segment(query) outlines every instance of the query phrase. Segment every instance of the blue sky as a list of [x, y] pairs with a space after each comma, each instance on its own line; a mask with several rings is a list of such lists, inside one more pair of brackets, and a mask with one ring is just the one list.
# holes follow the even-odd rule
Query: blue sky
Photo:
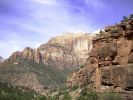
[[50, 38], [51, 37], [58, 35], [64, 32], [77, 32], [81, 31], [86, 32], [92, 32], [98, 29], [100, 29], [106, 26], [106, 25], [110, 25], [119, 22], [122, 18], [124, 16], [133, 13], [133, 0], [0, 0], [0, 56], [2, 56], [6, 58], [13, 52], [17, 50], [21, 50], [25, 47], [29, 46], [30, 47], [36, 48], [37, 47], [41, 44], [47, 42]]

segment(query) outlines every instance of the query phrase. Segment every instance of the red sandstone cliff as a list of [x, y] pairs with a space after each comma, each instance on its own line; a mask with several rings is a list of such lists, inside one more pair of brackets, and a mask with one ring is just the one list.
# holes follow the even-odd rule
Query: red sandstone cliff
[[89, 54], [88, 63], [85, 68], [83, 68], [78, 71], [73, 73], [68, 77], [67, 86], [71, 87], [69, 86], [80, 85], [78, 86], [88, 85], [97, 90], [95, 91], [101, 92], [110, 90], [114, 90], [118, 92], [129, 91], [133, 91], [133, 17], [131, 17], [129, 18], [124, 20], [120, 23], [115, 25], [106, 27], [104, 31], [100, 31], [100, 33], [95, 36], [92, 41], [92, 45], [93, 45], [90, 53]]

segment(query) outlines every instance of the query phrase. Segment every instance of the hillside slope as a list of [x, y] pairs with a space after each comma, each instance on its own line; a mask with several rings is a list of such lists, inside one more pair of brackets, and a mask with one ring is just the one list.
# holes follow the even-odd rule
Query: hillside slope
[[35, 95], [36, 95], [36, 93], [32, 91], [25, 89], [23, 89], [19, 87], [14, 87], [8, 84], [3, 83], [5, 84], [1, 83], [0, 83], [0, 100], [33, 100]]
[[52, 87], [57, 87], [61, 85], [65, 82], [67, 74], [67, 70], [60, 70], [56, 68], [51, 66], [47, 66], [43, 64], [39, 64], [33, 61], [22, 58], [17, 58], [16, 60], [12, 61], [6, 61], [1, 65], [0, 66], [0, 81], [3, 82], [10, 83], [12, 85], [16, 86], [20, 86], [28, 88], [32, 90], [34, 90], [41, 93], [48, 89]]

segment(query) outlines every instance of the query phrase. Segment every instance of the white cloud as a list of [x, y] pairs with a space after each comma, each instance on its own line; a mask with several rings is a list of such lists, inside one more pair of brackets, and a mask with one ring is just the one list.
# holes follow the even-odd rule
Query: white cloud
[[31, 0], [34, 2], [40, 4], [51, 5], [56, 4], [56, 0]]

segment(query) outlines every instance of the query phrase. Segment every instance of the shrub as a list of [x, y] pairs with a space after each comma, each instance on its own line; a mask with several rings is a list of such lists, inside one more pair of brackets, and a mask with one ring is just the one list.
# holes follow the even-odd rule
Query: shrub
[[71, 91], [77, 90], [79, 87], [78, 85], [74, 85], [73, 87], [72, 85]]
[[47, 100], [59, 100], [60, 96], [64, 97], [60, 100], [72, 100], [72, 99], [68, 92], [66, 91], [59, 91], [58, 94], [57, 94], [53, 96], [49, 96]]
[[72, 100], [72, 99], [68, 92], [65, 92], [63, 98], [63, 100]]
[[123, 16], [123, 20], [126, 21], [128, 21], [128, 17], [127, 16]]
[[44, 95], [41, 95], [37, 96], [35, 100], [47, 100], [46, 96]]
[[121, 96], [120, 95], [116, 93], [108, 92], [109, 93], [105, 93], [101, 95], [101, 100], [122, 100]]
[[20, 89], [17, 87], [12, 86], [9, 84], [4, 83], [0, 83], [0, 100], [33, 100], [34, 99], [34, 95], [32, 94], [37, 94], [35, 92], [28, 90], [24, 89], [26, 90], [20, 88]]
[[79, 96], [78, 98], [77, 96], [77, 100], [86, 100], [83, 96]]
[[63, 91], [59, 91], [58, 94], [58, 96], [64, 95], [65, 92]]
[[68, 88], [65, 86], [61, 86], [59, 89], [59, 91], [64, 91]]
[[48, 100], [59, 100], [59, 96], [57, 95], [53, 95], [55, 96], [50, 96], [49, 95]]
[[84, 88], [81, 92], [79, 97], [77, 97], [77, 100], [98, 100], [98, 96], [96, 92], [94, 90], [90, 89]]
[[83, 68], [85, 67], [85, 65], [81, 65], [78, 67]]
[[55, 95], [51, 97], [52, 98], [48, 100], [59, 100], [59, 98], [60, 96], [65, 94], [65, 91], [61, 91], [59, 88], [58, 94]]

